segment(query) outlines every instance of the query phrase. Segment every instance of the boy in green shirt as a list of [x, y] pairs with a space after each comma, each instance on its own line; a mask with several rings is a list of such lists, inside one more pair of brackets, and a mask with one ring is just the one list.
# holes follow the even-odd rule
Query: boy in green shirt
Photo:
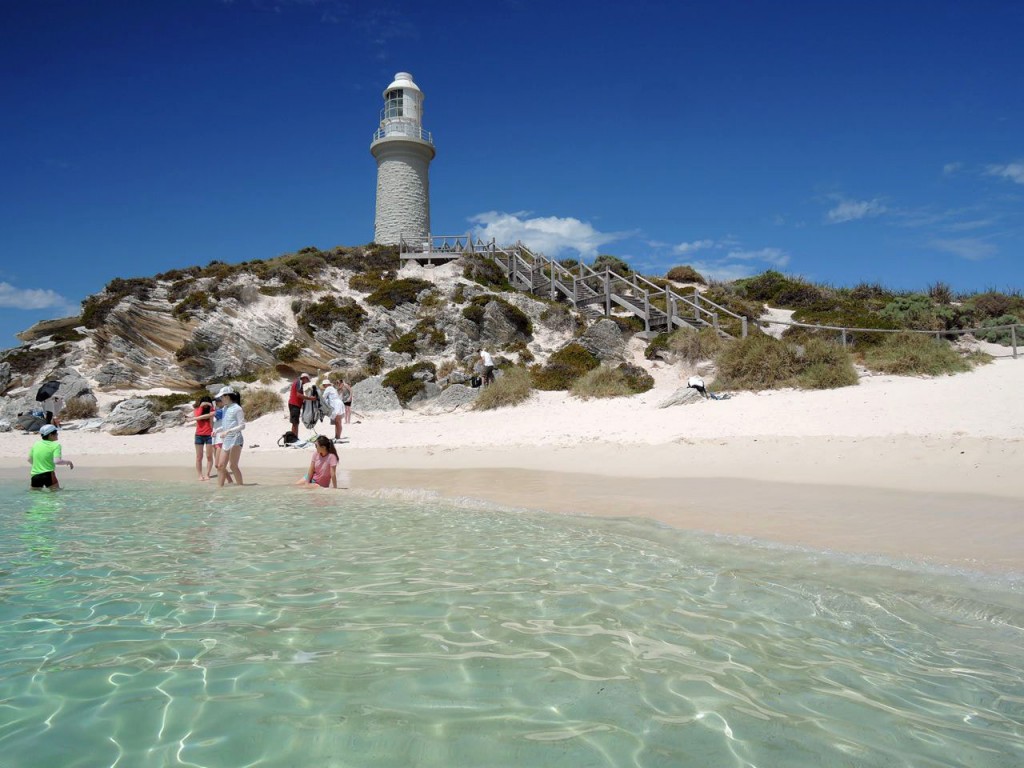
[[61, 458], [61, 447], [57, 441], [57, 427], [51, 424], [46, 424], [40, 428], [40, 439], [30, 449], [28, 460], [31, 465], [31, 479], [30, 486], [32, 490], [40, 490], [47, 487], [54, 492], [61, 489], [56, 477], [55, 465], [67, 465], [70, 469], [74, 468], [73, 462]]

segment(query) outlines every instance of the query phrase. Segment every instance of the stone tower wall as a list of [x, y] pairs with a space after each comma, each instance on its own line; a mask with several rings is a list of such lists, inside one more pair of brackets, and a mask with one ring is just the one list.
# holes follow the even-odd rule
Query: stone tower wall
[[433, 146], [421, 141], [395, 138], [378, 141], [371, 148], [378, 164], [374, 242], [381, 244], [398, 244], [400, 236], [410, 243], [420, 243], [425, 241], [430, 231], [429, 187], [428, 166], [434, 155]]

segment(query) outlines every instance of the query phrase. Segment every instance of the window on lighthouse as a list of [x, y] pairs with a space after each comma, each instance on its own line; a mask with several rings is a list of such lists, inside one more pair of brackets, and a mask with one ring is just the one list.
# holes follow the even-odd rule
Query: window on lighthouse
[[398, 118], [403, 116], [403, 110], [404, 92], [401, 90], [392, 90], [385, 93], [385, 118]]

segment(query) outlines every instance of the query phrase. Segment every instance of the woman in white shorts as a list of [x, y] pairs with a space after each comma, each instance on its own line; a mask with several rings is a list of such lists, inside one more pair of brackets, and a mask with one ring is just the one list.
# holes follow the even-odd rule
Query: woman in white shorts
[[325, 378], [321, 383], [321, 396], [325, 404], [329, 421], [333, 424], [335, 433], [334, 440], [336, 441], [340, 440], [342, 433], [342, 420], [344, 413], [344, 407], [337, 389], [329, 379]]
[[226, 388], [218, 393], [230, 402], [224, 410], [221, 427], [215, 434], [220, 436], [223, 442], [220, 457], [218, 461], [218, 485], [223, 486], [228, 470], [238, 486], [243, 484], [243, 478], [238, 464], [244, 442], [242, 433], [245, 427], [244, 413], [239, 394]]

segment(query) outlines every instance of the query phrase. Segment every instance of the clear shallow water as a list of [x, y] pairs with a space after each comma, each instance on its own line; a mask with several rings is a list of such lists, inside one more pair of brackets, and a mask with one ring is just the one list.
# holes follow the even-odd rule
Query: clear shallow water
[[1018, 583], [847, 562], [839, 558], [717, 541], [638, 522], [548, 516], [423, 500], [401, 501], [261, 487], [216, 493], [206, 488], [99, 483], [54, 495], [33, 493], [0, 483], [0, 766], [225, 766], [1020, 766], [1024, 761], [1024, 606]]

